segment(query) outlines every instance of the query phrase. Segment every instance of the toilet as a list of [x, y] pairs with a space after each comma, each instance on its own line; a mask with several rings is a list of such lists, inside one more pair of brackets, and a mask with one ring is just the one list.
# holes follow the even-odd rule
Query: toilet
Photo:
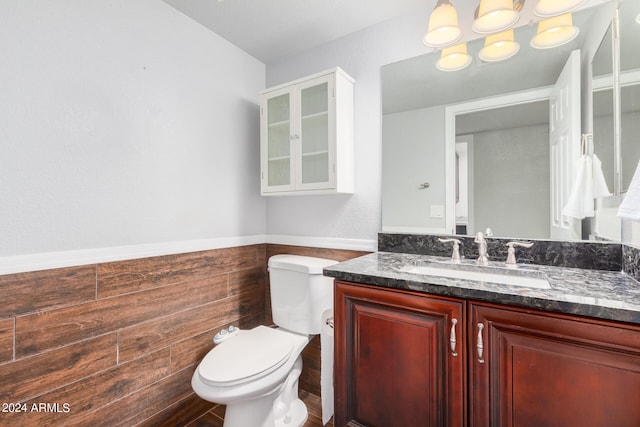
[[268, 261], [270, 285], [272, 317], [276, 328], [261, 326], [248, 330], [240, 330], [222, 341], [205, 356], [196, 369], [192, 378], [192, 387], [196, 394], [207, 401], [226, 405], [224, 427], [300, 427], [308, 418], [307, 408], [298, 396], [298, 379], [302, 370], [302, 352], [313, 336], [320, 333], [322, 312], [333, 307], [333, 279], [322, 276], [322, 268], [338, 263], [334, 260], [294, 255], [274, 255]]

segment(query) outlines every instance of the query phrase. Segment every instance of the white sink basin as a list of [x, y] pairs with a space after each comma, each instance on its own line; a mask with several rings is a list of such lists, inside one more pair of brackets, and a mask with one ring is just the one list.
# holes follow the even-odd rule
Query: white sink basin
[[544, 278], [530, 277], [523, 275], [510, 274], [506, 271], [504, 274], [493, 272], [472, 271], [429, 266], [406, 266], [402, 270], [409, 273], [450, 278], [484, 282], [541, 289], [550, 289], [551, 287], [548, 281]]

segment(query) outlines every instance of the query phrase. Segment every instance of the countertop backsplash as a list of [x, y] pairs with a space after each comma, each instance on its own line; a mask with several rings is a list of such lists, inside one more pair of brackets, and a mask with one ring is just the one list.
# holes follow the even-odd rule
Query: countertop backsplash
[[639, 281], [640, 281], [640, 249], [636, 247], [627, 245], [622, 245], [622, 270], [629, 275]]
[[[534, 246], [528, 249], [517, 248], [516, 253], [517, 263], [544, 265], [562, 267], [614, 271], [623, 271], [635, 279], [640, 281], [640, 249], [629, 245], [609, 242], [583, 241], [563, 241], [526, 239], [534, 242]], [[437, 239], [455, 237], [461, 241], [460, 250], [460, 255], [465, 258], [475, 259], [478, 255], [477, 246], [472, 236], [459, 236], [426, 234], [378, 233], [378, 250], [382, 252], [391, 252], [438, 256], [451, 256], [452, 247], [450, 243], [442, 243]], [[507, 248], [506, 243], [513, 240], [526, 241], [522, 239], [512, 239], [493, 237], [486, 237], [489, 256], [492, 261], [506, 260], [507, 254]]]

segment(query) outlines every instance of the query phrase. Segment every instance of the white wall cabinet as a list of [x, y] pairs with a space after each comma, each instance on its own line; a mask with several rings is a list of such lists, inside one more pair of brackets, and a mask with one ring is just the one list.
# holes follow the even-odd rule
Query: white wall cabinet
[[338, 67], [324, 72], [261, 91], [261, 195], [287, 195], [354, 193], [353, 79]]

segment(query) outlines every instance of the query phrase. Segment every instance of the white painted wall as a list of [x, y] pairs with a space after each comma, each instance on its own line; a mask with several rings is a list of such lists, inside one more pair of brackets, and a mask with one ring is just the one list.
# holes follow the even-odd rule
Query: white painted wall
[[383, 23], [272, 64], [267, 64], [267, 86], [272, 86], [337, 66], [341, 67], [356, 80], [355, 91], [355, 194], [348, 196], [312, 196], [271, 198], [267, 200], [267, 233], [271, 235], [320, 236], [330, 238], [361, 239], [375, 243], [381, 224], [381, 111], [380, 66], [431, 51], [421, 43], [428, 13], [426, 3], [424, 11]]
[[[429, 9], [378, 25], [266, 66], [266, 86], [271, 86], [339, 65], [355, 78], [356, 194], [349, 196], [315, 196], [267, 199], [259, 197], [258, 93], [265, 85], [265, 66], [159, 0], [59, 0], [50, 3], [37, 0], [0, 0], [0, 94], [0, 257], [95, 248], [103, 260], [110, 255], [99, 248], [137, 244], [143, 254], [149, 244], [197, 239], [205, 243], [184, 247], [205, 249], [213, 244], [233, 244], [235, 236], [248, 236], [248, 241], [274, 240], [274, 236], [318, 236], [325, 246], [334, 246], [335, 239], [374, 243], [381, 226], [381, 123], [380, 66], [431, 51], [421, 44]], [[170, 245], [161, 250], [170, 253]]]
[[265, 235], [265, 202], [259, 195], [259, 137], [258, 92], [264, 88], [265, 65], [159, 0], [0, 0], [0, 177], [0, 257], [25, 254], [237, 236]]

